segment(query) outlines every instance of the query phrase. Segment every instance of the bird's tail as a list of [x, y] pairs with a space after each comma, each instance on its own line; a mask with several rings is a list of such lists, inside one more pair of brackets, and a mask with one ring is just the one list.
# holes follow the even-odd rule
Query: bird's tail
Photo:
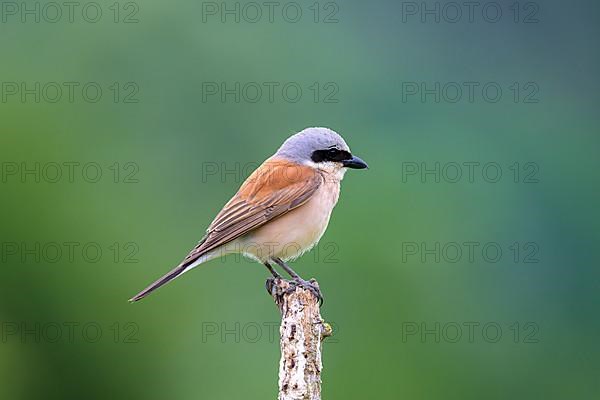
[[186, 265], [182, 263], [166, 274], [151, 284], [146, 288], [137, 294], [128, 301], [135, 302], [145, 297], [155, 290], [178, 277], [188, 270], [191, 269], [191, 265]]
[[201, 240], [179, 265], [151, 284], [146, 288], [130, 299], [129, 302], [135, 302], [145, 297], [157, 289], [199, 265], [218, 256], [218, 252], [207, 252], [199, 250], [205, 241], [206, 237]]

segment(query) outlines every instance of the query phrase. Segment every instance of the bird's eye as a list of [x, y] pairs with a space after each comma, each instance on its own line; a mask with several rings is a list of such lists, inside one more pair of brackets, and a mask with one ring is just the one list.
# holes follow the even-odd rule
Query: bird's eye
[[317, 150], [312, 153], [311, 159], [315, 162], [326, 162], [324, 161], [339, 162], [348, 159], [352, 157], [349, 152], [335, 148], [328, 148], [330, 149]]

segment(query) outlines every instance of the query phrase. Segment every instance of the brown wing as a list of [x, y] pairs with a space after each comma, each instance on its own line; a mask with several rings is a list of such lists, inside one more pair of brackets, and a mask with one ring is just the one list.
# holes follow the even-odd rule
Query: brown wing
[[163, 276], [129, 300], [137, 301], [145, 297], [150, 293], [184, 273], [199, 257], [216, 248], [231, 241], [305, 203], [315, 192], [323, 181], [322, 175], [311, 167], [299, 166], [284, 160], [270, 159], [255, 171], [244, 183], [238, 192], [225, 206], [208, 228], [206, 235], [178, 266]]
[[294, 164], [284, 160], [269, 159], [247, 179], [233, 198], [227, 203], [208, 228], [206, 236], [188, 255], [181, 264], [189, 265], [202, 255], [247, 233], [305, 203], [315, 192], [321, 184], [323, 179], [321, 174], [311, 167]]

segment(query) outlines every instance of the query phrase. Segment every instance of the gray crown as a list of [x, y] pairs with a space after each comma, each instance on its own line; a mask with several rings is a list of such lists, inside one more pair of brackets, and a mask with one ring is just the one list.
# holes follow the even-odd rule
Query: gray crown
[[313, 127], [307, 128], [296, 134], [288, 138], [282, 145], [275, 154], [275, 156], [283, 157], [292, 161], [300, 162], [309, 161], [314, 151], [321, 150], [333, 147], [350, 152], [349, 147], [341, 136], [332, 130], [324, 127]]

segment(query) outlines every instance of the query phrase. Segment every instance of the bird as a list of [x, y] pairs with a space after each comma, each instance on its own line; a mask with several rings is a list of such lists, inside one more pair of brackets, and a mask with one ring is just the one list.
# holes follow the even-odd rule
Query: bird
[[130, 299], [130, 303], [140, 300], [157, 289], [203, 263], [228, 254], [241, 254], [266, 266], [274, 279], [281, 277], [273, 265], [278, 265], [293, 278], [291, 282], [313, 292], [322, 304], [322, 295], [314, 280], [308, 281], [301, 278], [286, 262], [296, 259], [316, 245], [327, 228], [333, 208], [338, 202], [341, 182], [347, 169], [367, 169], [367, 163], [353, 154], [344, 139], [333, 130], [323, 127], [309, 127], [287, 138], [277, 151], [267, 159], [246, 179], [237, 192], [226, 204], [210, 224], [205, 235], [177, 266]]

